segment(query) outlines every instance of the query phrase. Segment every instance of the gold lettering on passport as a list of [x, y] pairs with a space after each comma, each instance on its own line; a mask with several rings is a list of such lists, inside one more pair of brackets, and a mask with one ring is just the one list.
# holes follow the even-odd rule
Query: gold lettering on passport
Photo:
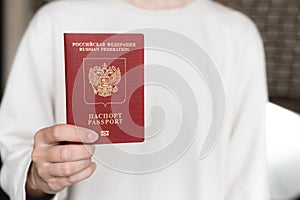
[[101, 134], [99, 134], [103, 137], [105, 137], [109, 136], [109, 130], [104, 130], [106, 131], [101, 131]]
[[105, 62], [102, 66], [95, 66], [89, 69], [89, 75], [88, 73], [89, 82], [93, 88], [94, 94], [95, 94], [101, 97], [108, 97], [113, 95], [111, 94], [118, 92], [118, 88], [117, 86], [121, 80], [121, 73], [120, 68], [118, 68], [114, 66], [107, 66]]
[[102, 113], [98, 114], [90, 114], [88, 115], [88, 119], [87, 124], [90, 125], [109, 125], [122, 124], [123, 122], [122, 113]]

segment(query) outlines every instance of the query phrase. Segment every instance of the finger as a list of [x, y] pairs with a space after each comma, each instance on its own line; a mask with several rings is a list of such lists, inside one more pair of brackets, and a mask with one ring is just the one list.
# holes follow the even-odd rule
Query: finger
[[68, 177], [57, 177], [50, 179], [47, 183], [48, 186], [50, 191], [48, 192], [51, 193], [56, 193], [60, 191], [64, 188], [70, 186], [83, 180], [91, 176], [95, 170], [96, 169], [96, 165], [95, 163], [91, 163], [91, 165], [87, 168], [80, 172], [72, 176]]
[[70, 162], [88, 159], [91, 158], [95, 151], [95, 146], [93, 145], [61, 145], [57, 146], [52, 146], [48, 148], [46, 161], [51, 163], [55, 163]]
[[72, 184], [77, 183], [85, 179], [86, 179], [92, 175], [96, 169], [97, 166], [96, 163], [92, 162], [90, 166], [91, 167], [89, 167], [84, 170], [83, 170], [76, 174], [69, 177], [68, 178], [68, 182], [71, 182]]
[[90, 167], [91, 163], [91, 159], [85, 159], [87, 160], [74, 161], [76, 162], [58, 163], [50, 164], [49, 168], [49, 172], [52, 177], [68, 177], [74, 175], [87, 168]]
[[47, 131], [44, 131], [42, 135], [43, 139], [46, 144], [56, 144], [60, 142], [70, 142], [89, 143], [93, 143], [97, 141], [99, 137], [99, 135], [93, 131], [85, 128], [79, 127], [72, 125], [56, 125], [51, 127], [47, 128]]

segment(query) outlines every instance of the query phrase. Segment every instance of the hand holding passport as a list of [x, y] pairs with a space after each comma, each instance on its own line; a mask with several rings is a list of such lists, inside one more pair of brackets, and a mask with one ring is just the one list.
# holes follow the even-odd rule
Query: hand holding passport
[[[96, 163], [92, 162], [92, 157], [96, 147], [92, 144], [100, 137], [96, 133], [88, 129], [74, 126], [75, 125], [56, 125], [39, 130], [35, 135], [34, 142], [34, 146], [32, 154], [32, 162], [27, 176], [26, 189], [26, 193], [31, 195], [26, 198], [29, 199], [52, 199], [53, 195], [64, 189], [64, 188], [81, 181], [92, 175], [96, 168]], [[60, 145], [63, 142], [67, 142], [70, 144]], [[86, 145], [77, 145], [80, 144], [84, 143]]]
[[57, 125], [40, 130], [35, 135], [34, 147], [32, 155], [32, 160], [26, 184], [26, 193], [31, 195], [27, 198], [46, 199], [51, 199], [54, 195], [70, 185], [81, 181], [92, 175], [96, 168], [96, 163], [92, 162], [92, 157], [95, 151], [95, 144], [144, 142], [144, 38], [142, 34], [65, 34], [65, 63], [66, 89], [67, 125]]

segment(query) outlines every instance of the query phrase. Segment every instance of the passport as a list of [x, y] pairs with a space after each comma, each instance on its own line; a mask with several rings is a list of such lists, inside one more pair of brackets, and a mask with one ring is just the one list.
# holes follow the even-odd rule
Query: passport
[[64, 33], [65, 71], [66, 97], [66, 115], [67, 123], [93, 130], [99, 134], [99, 139], [95, 144], [127, 143], [144, 141], [144, 35], [137, 33], [111, 33], [107, 34], [99, 33]]

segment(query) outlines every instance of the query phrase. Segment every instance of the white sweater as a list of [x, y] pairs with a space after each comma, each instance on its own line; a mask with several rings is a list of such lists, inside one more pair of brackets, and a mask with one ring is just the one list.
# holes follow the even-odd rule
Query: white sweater
[[[0, 147], [3, 166], [1, 173], [1, 185], [13, 200], [25, 199], [25, 186], [27, 170], [31, 161], [31, 153], [33, 145], [33, 137], [36, 131], [44, 127], [66, 122], [63, 32], [94, 33], [120, 33], [143, 28], [157, 28], [171, 30], [186, 36], [203, 48], [214, 63], [223, 82], [226, 106], [226, 117], [220, 139], [210, 154], [204, 159], [199, 159], [199, 152], [212, 118], [213, 107], [204, 83], [188, 66], [182, 63], [179, 57], [157, 50], [145, 49], [146, 64], [166, 64], [180, 74], [191, 84], [198, 103], [199, 128], [195, 140], [187, 151], [178, 159], [161, 169], [150, 173], [125, 173], [120, 169], [116, 170], [108, 164], [99, 162], [95, 174], [88, 179], [71, 187], [59, 194], [54, 198], [78, 200], [86, 199], [113, 200], [223, 200], [268, 200], [268, 190], [265, 155], [264, 115], [267, 98], [265, 74], [265, 62], [262, 41], [254, 24], [243, 14], [209, 0], [197, 0], [184, 8], [161, 11], [144, 10], [120, 1], [82, 0], [60, 0], [43, 7], [32, 20], [23, 38], [16, 56], [1, 106], [0, 117]], [[150, 108], [158, 103], [165, 105], [165, 116], [171, 120], [166, 122], [165, 129], [156, 141], [149, 138], [142, 144], [116, 145], [119, 149], [139, 153], [154, 151], [158, 148], [165, 148], [176, 139], [176, 131], [180, 122], [180, 111], [176, 105], [176, 99], [162, 87], [148, 86], [146, 90], [146, 123], [152, 123], [149, 116]], [[152, 79], [146, 69], [146, 79]], [[133, 166], [141, 163], [138, 159], [136, 163], [128, 163]], [[181, 41], [173, 40], [175, 45]], [[128, 162], [125, 158], [121, 164]]]

